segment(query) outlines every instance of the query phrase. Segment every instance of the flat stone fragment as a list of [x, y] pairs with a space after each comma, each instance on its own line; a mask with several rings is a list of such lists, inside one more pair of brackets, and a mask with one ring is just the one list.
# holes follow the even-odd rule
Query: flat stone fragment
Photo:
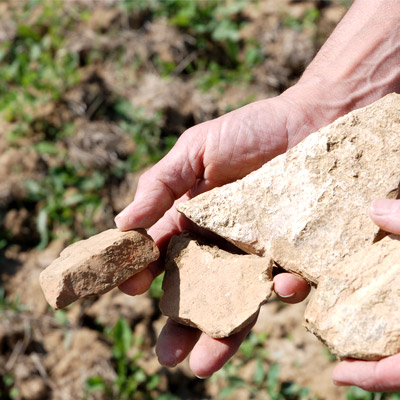
[[62, 251], [59, 257], [40, 273], [40, 284], [48, 302], [54, 309], [63, 308], [80, 298], [95, 295], [104, 294], [145, 268], [159, 257], [159, 250], [149, 235], [142, 229], [121, 232], [117, 229], [110, 229], [99, 234], [73, 244]]
[[400, 352], [400, 236], [390, 235], [366, 249], [360, 251], [339, 264], [320, 280], [317, 291], [307, 307], [305, 314], [306, 328], [326, 343], [332, 353], [341, 358], [348, 357], [369, 360], [377, 360]]
[[261, 255], [268, 255], [283, 268], [299, 275], [314, 284], [318, 282], [325, 270], [365, 247], [371, 245], [381, 233], [368, 215], [369, 204], [373, 199], [383, 197], [396, 197], [400, 179], [400, 95], [391, 94], [364, 108], [352, 112], [308, 137], [286, 153], [277, 157], [243, 179], [200, 195], [185, 203], [180, 203], [176, 208], [197, 224], [227, 239], [246, 252]]
[[271, 260], [252, 255], [240, 255], [229, 253], [216, 247], [201, 245], [196, 241], [184, 236], [174, 236], [171, 241], [168, 249], [166, 265], [166, 272], [163, 283], [164, 293], [160, 302], [160, 307], [162, 312], [176, 321], [199, 329], [211, 337], [218, 338], [227, 337], [238, 331], [250, 323], [260, 308], [269, 298], [273, 289]]

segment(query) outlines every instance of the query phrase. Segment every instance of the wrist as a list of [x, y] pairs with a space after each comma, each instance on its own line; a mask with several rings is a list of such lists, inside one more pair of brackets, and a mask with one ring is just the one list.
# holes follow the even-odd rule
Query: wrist
[[279, 97], [285, 104], [287, 110], [290, 110], [287, 115], [287, 129], [288, 135], [287, 137], [288, 149], [294, 146], [310, 134], [327, 125], [346, 113], [350, 111], [344, 103], [335, 97], [337, 92], [329, 89], [326, 83], [321, 81], [317, 76], [313, 76], [311, 80], [301, 80], [295, 85], [283, 92]]
[[[353, 110], [367, 105], [392, 92], [400, 92], [400, 23], [400, 8], [396, 0], [363, 0], [356, 1], [307, 69], [297, 84], [282, 94], [281, 98], [295, 107], [297, 112], [291, 113], [288, 123], [294, 125], [288, 132], [298, 132], [288, 138], [288, 147], [292, 147], [310, 133], [330, 123], [339, 117]], [[299, 118], [299, 113], [304, 115]]]

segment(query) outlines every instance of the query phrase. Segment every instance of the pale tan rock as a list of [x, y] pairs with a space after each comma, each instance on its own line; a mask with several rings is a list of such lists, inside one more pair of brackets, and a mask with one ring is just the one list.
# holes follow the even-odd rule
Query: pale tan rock
[[355, 254], [339, 264], [320, 280], [317, 291], [305, 311], [306, 328], [327, 344], [331, 352], [341, 358], [348, 357], [369, 360], [377, 360], [400, 352], [400, 236], [390, 235], [377, 243]]
[[153, 241], [143, 229], [122, 232], [117, 229], [110, 229], [88, 239], [73, 244], [61, 252], [60, 257], [51, 263], [40, 275], [40, 283], [47, 301], [53, 308], [58, 309], [65, 307], [80, 298], [95, 295], [99, 295], [107, 292], [142, 270], [150, 263], [159, 257], [159, 250]]
[[317, 283], [326, 269], [361, 249], [372, 244], [381, 233], [367, 214], [371, 200], [381, 197], [396, 197], [400, 178], [400, 95], [391, 94], [367, 107], [354, 111], [308, 137], [285, 154], [277, 157], [241, 180], [200, 195], [189, 201], [178, 205], [177, 209], [197, 224], [220, 235], [248, 253], [271, 256], [273, 260], [285, 269], [300, 275], [312, 283]]
[[199, 244], [197, 241], [184, 236], [174, 236], [171, 241], [168, 249], [166, 265], [166, 272], [163, 283], [164, 293], [160, 302], [160, 308], [164, 314], [183, 324], [198, 328], [210, 336], [216, 338], [229, 336], [243, 328], [253, 320], [261, 305], [267, 301], [271, 294], [273, 286], [272, 277], [272, 260], [252, 255], [244, 255], [232, 254], [218, 248]]

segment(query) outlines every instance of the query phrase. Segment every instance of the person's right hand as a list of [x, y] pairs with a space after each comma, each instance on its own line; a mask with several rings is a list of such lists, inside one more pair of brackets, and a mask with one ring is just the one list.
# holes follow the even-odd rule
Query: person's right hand
[[[196, 227], [175, 210], [174, 202], [188, 199], [200, 193], [233, 181], [243, 177], [295, 144], [308, 134], [317, 129], [317, 120], [322, 114], [316, 113], [310, 114], [302, 108], [305, 103], [295, 89], [291, 90], [280, 96], [251, 104], [216, 119], [191, 128], [182, 135], [173, 149], [157, 164], [140, 178], [136, 195], [134, 201], [116, 217], [117, 226], [123, 230], [138, 228], [150, 228], [148, 232], [153, 238], [163, 254], [171, 237], [185, 230], [196, 231]], [[157, 353], [161, 363], [168, 366], [174, 366], [185, 358], [191, 350], [190, 366], [197, 376], [208, 377], [223, 365], [235, 352], [253, 324], [231, 337], [218, 340], [200, 334], [198, 330], [182, 326], [170, 320], [162, 331], [157, 346]], [[293, 275], [284, 273], [277, 276], [274, 285], [276, 293], [286, 302], [294, 303], [303, 300], [309, 292], [309, 288], [305, 281]], [[163, 269], [162, 259], [124, 283], [119, 288], [126, 293], [133, 295], [142, 293], [148, 289], [152, 281]]]
[[[183, 134], [168, 155], [141, 177], [135, 199], [116, 219], [117, 226], [123, 230], [142, 227], [147, 228], [163, 253], [171, 236], [187, 228], [196, 228], [174, 210], [173, 202], [187, 199], [205, 191], [241, 178], [294, 145], [314, 131], [353, 109], [364, 106], [393, 91], [400, 91], [400, 74], [398, 45], [400, 34], [400, 9], [396, 0], [355, 0], [351, 8], [304, 74], [300, 82], [279, 97], [254, 103], [209, 122], [204, 123], [190, 129]], [[251, 326], [228, 338], [218, 340], [202, 335], [196, 330], [169, 321], [160, 336], [157, 347], [158, 356], [161, 363], [170, 366], [176, 365], [191, 352], [190, 365], [196, 375], [205, 377], [210, 375], [221, 367], [237, 349]], [[275, 279], [275, 291], [285, 302], [299, 302], [308, 294], [308, 287], [302, 279], [288, 274], [280, 274]], [[148, 289], [152, 281], [162, 270], [162, 259], [120, 286], [128, 294], [139, 294]]]

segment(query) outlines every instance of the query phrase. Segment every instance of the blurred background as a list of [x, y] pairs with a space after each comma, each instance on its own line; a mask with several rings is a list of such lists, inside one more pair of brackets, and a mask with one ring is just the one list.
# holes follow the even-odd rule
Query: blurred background
[[330, 375], [336, 361], [329, 351], [301, 326], [304, 305], [286, 306], [275, 298], [262, 308], [259, 321], [234, 358], [218, 373], [204, 381], [194, 377], [186, 363], [170, 370], [159, 366], [154, 351], [155, 340], [164, 322], [157, 305], [161, 292], [161, 277], [156, 280], [148, 294], [130, 298], [115, 290], [99, 298], [87, 299], [56, 313], [47, 306], [38, 283], [38, 275], [67, 244], [114, 226], [113, 217], [132, 200], [139, 175], [163, 156], [186, 128], [225, 113], [253, 101], [278, 95], [296, 81], [350, 5], [351, 1], [193, 0], [2, 0], [0, 8], [0, 399], [61, 399], [154, 399], [158, 400], [193, 399], [345, 399], [353, 400], [400, 399], [400, 394], [371, 394], [356, 388], [338, 388], [332, 384]]

